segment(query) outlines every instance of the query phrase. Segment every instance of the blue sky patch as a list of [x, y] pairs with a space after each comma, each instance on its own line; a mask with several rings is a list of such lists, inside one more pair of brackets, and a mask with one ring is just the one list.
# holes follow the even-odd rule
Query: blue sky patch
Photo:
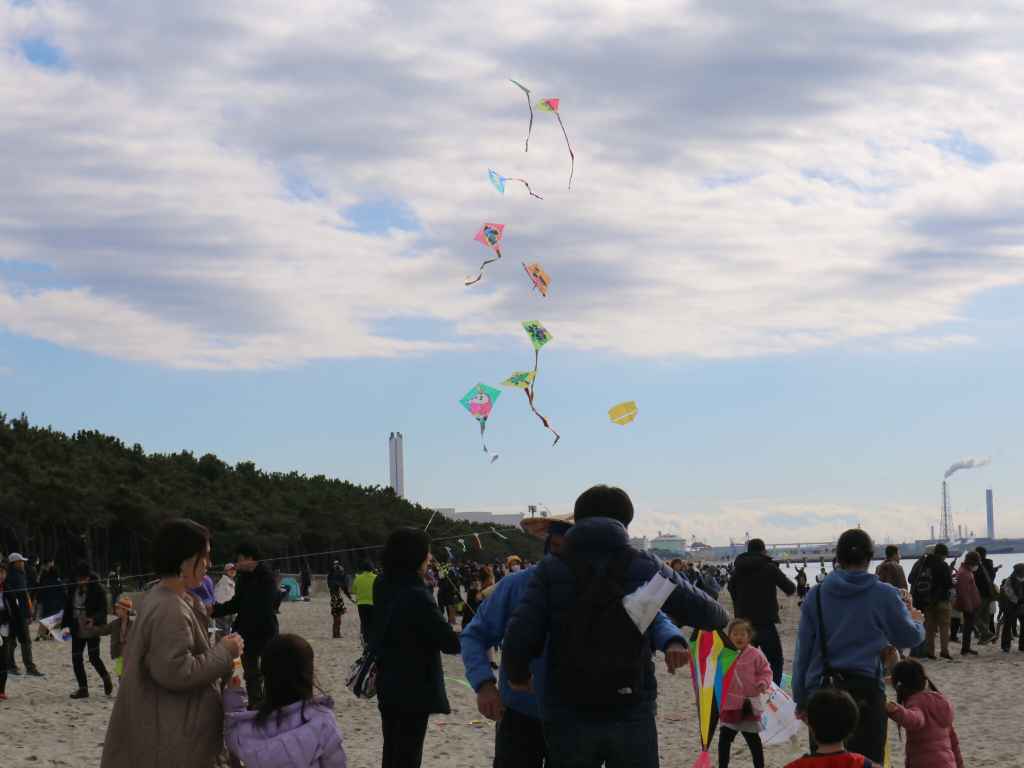
[[43, 38], [39, 37], [22, 40], [20, 46], [22, 53], [29, 62], [41, 68], [64, 71], [70, 67], [63, 50]]
[[326, 191], [316, 187], [310, 179], [303, 174], [294, 172], [289, 172], [284, 174], [283, 179], [283, 186], [290, 196], [300, 201], [307, 202], [326, 199], [327, 195]]
[[944, 138], [927, 142], [945, 152], [959, 157], [976, 166], [988, 166], [996, 160], [993, 153], [983, 145], [971, 141], [961, 130], [957, 129], [946, 134]]
[[407, 204], [386, 200], [365, 201], [345, 209], [344, 216], [361, 232], [369, 234], [383, 234], [392, 229], [407, 231], [417, 231], [420, 227], [419, 222]]

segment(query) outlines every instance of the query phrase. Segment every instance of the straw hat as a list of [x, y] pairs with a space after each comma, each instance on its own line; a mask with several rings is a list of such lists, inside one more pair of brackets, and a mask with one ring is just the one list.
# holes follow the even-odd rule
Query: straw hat
[[545, 539], [549, 532], [550, 527], [555, 523], [571, 526], [574, 522], [573, 515], [563, 515], [561, 516], [535, 517], [524, 517], [520, 522], [520, 526], [525, 533], [533, 537], [540, 539]]

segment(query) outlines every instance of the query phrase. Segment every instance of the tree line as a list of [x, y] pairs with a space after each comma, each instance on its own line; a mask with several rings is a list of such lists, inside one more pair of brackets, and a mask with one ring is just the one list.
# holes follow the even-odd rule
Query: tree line
[[[351, 567], [378, 554], [374, 549], [338, 554], [308, 554], [381, 545], [391, 530], [402, 525], [425, 527], [433, 511], [396, 496], [390, 488], [361, 486], [327, 476], [262, 471], [252, 461], [229, 465], [210, 452], [197, 458], [190, 452], [147, 454], [139, 443], [128, 447], [120, 438], [85, 429], [70, 435], [53, 429], [31, 426], [25, 414], [11, 420], [0, 412], [0, 552], [15, 551], [57, 561], [64, 570], [83, 558], [102, 574], [119, 565], [126, 575], [151, 571], [150, 544], [160, 523], [171, 517], [190, 517], [213, 531], [213, 561], [222, 564], [233, 557], [235, 545], [242, 539], [256, 540], [283, 571], [297, 571], [305, 561], [316, 572], [325, 572], [335, 558]], [[465, 554], [457, 541], [440, 542], [434, 546], [435, 557], [448, 558], [443, 545], [449, 546], [457, 559], [472, 558], [485, 563], [515, 553], [535, 559], [541, 556], [540, 543], [514, 528], [498, 527], [505, 540], [489, 533], [491, 526], [451, 520], [437, 515], [428, 530], [434, 539], [462, 536], [468, 549]], [[479, 533], [482, 549], [477, 551], [473, 533]]]

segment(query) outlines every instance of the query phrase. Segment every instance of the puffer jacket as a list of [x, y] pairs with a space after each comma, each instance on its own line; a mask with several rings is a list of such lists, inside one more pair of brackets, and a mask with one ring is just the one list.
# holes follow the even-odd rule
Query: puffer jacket
[[766, 690], [770, 690], [773, 680], [771, 667], [764, 653], [758, 648], [751, 645], [744, 649], [735, 662], [733, 668], [733, 679], [721, 710], [742, 710], [746, 700], [757, 697], [760, 692], [759, 685], [763, 684]]
[[346, 768], [347, 760], [333, 708], [333, 701], [328, 697], [320, 697], [308, 702], [297, 702], [272, 713], [262, 722], [258, 720], [258, 712], [247, 710], [244, 692], [241, 688], [227, 687], [223, 695], [225, 716], [224, 739], [229, 751], [244, 762], [247, 768]]
[[956, 585], [956, 595], [955, 608], [966, 613], [972, 613], [978, 610], [981, 604], [981, 596], [975, 580], [975, 576], [966, 565], [962, 565], [958, 571]]
[[[569, 562], [549, 554], [533, 571], [534, 575], [508, 624], [502, 646], [502, 661], [505, 673], [512, 684], [525, 684], [530, 676], [530, 662], [544, 653], [547, 644], [557, 648], [565, 631], [566, 617], [577, 598], [575, 578]], [[677, 625], [705, 629], [723, 629], [729, 617], [720, 605], [649, 553], [637, 552], [625, 576], [626, 594], [634, 592], [658, 573], [677, 585], [661, 608]], [[570, 551], [597, 569], [603, 569], [610, 560], [630, 546], [626, 528], [618, 521], [608, 518], [587, 518], [576, 523], [566, 536], [564, 551]], [[543, 710], [546, 720], [562, 714], [573, 715], [574, 709], [569, 696], [560, 688], [564, 683], [556, 672], [556, 664], [548, 663], [545, 673]], [[653, 662], [650, 657], [646, 658], [643, 685], [622, 711], [605, 711], [600, 715], [615, 719], [639, 708], [653, 706], [657, 693]], [[652, 628], [646, 634], [649, 648]]]
[[905, 768], [964, 768], [957, 735], [953, 725], [954, 715], [952, 706], [943, 694], [933, 691], [922, 691], [909, 697], [904, 706], [896, 705], [890, 717], [907, 731]]
[[728, 588], [734, 603], [735, 616], [746, 619], [755, 625], [779, 623], [779, 607], [776, 589], [781, 590], [787, 595], [793, 595], [796, 591], [796, 586], [781, 570], [778, 564], [764, 553], [753, 553], [747, 552], [736, 557], [734, 572], [728, 584]]

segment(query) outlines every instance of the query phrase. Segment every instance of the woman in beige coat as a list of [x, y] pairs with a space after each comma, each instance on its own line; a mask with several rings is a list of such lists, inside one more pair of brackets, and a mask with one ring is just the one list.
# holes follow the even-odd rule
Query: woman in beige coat
[[186, 591], [201, 584], [209, 563], [209, 534], [206, 528], [190, 520], [178, 519], [163, 524], [154, 543], [154, 555], [161, 580], [142, 600], [125, 652], [124, 673], [108, 727], [101, 764], [102, 768], [213, 768], [223, 748], [223, 707], [218, 683], [230, 674], [234, 658], [240, 657], [244, 642], [238, 635], [229, 635], [214, 647], [210, 645], [207, 614], [200, 602]]

